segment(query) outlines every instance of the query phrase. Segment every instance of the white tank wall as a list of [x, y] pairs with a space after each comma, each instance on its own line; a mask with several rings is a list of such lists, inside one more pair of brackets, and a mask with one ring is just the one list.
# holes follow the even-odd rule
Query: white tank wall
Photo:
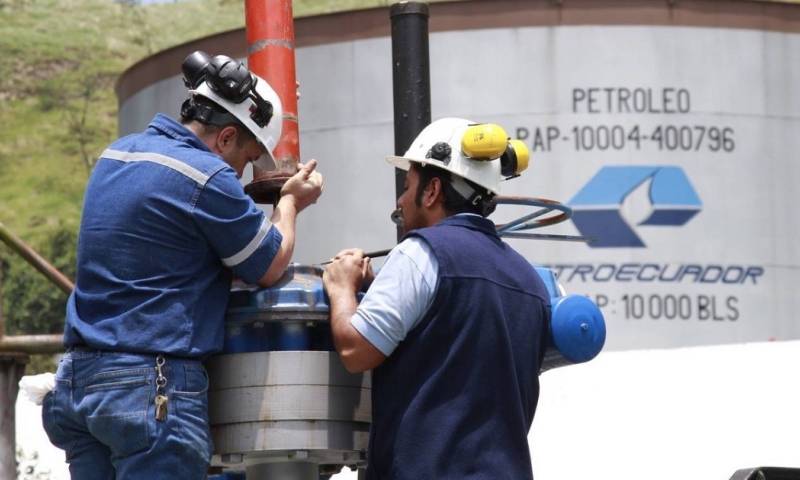
[[[623, 203], [622, 214], [646, 246], [641, 248], [595, 248], [581, 244], [515, 240], [510, 242], [531, 260], [560, 267], [561, 280], [568, 291], [590, 295], [605, 304], [609, 349], [665, 347], [800, 338], [800, 323], [794, 319], [800, 302], [790, 289], [800, 281], [800, 221], [793, 207], [793, 190], [800, 181], [798, 126], [800, 106], [800, 34], [722, 28], [619, 26], [573, 26], [473, 30], [435, 33], [430, 36], [433, 117], [460, 116], [502, 124], [512, 134], [522, 128], [531, 133], [526, 142], [534, 148], [532, 166], [525, 176], [507, 183], [505, 194], [547, 197], [567, 202], [604, 166], [680, 167], [702, 203], [699, 213], [682, 226], [639, 226], [651, 211], [647, 188], [636, 189]], [[394, 175], [382, 159], [393, 150], [391, 53], [388, 37], [299, 48], [297, 58], [302, 97], [300, 101], [301, 157], [318, 158], [327, 183], [319, 204], [301, 215], [296, 261], [314, 263], [329, 257], [342, 248], [356, 246], [369, 250], [389, 247], [394, 241], [394, 229], [387, 218], [394, 204]], [[652, 89], [658, 95], [665, 87], [687, 90], [691, 108], [685, 113], [609, 113], [602, 88]], [[185, 94], [178, 76], [146, 88], [127, 100], [119, 113], [123, 133], [142, 129], [159, 106], [169, 106], [175, 114]], [[690, 273], [677, 282], [625, 280], [642, 273], [641, 264], [667, 265], [669, 269], [696, 264], [713, 281], [714, 265], [754, 270], [743, 285], [719, 281], [700, 282]], [[594, 132], [619, 125], [626, 135], [637, 125], [640, 133], [639, 148], [630, 139], [619, 149], [576, 151], [572, 128], [587, 126]], [[690, 127], [694, 142], [688, 150], [662, 151], [651, 137], [658, 126]], [[729, 152], [712, 150], [707, 132], [710, 127], [729, 130], [736, 146]], [[573, 109], [573, 90], [600, 88], [595, 113], [586, 113], [586, 102]], [[560, 130], [550, 149], [534, 141], [535, 130], [546, 131]], [[544, 231], [577, 235], [573, 222], [568, 222]], [[667, 317], [664, 307], [682, 306], [685, 319]], [[602, 280], [611, 268], [624, 269], [617, 279]], [[699, 128], [705, 126], [703, 142], [694, 150]], [[497, 212], [495, 220], [509, 219], [512, 210]], [[575, 275], [575, 266], [592, 273]]]
[[122, 104], [119, 109], [118, 127], [121, 135], [125, 135], [143, 130], [152, 119], [155, 114], [159, 112], [167, 114], [177, 119], [179, 115], [181, 103], [187, 96], [187, 90], [182, 81], [182, 76], [176, 75], [156, 82], [144, 88]]

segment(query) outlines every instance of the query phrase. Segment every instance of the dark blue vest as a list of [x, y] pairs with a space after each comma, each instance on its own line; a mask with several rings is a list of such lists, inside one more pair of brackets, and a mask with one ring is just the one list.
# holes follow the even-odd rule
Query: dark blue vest
[[546, 287], [531, 265], [497, 236], [492, 222], [476, 215], [448, 217], [436, 226], [409, 232], [429, 244], [439, 265], [438, 287], [431, 308], [386, 361], [373, 372], [373, 419], [370, 441], [368, 479], [507, 479], [512, 480], [533, 479], [527, 436], [533, 419], [539, 392], [538, 374], [543, 352], [549, 303]]

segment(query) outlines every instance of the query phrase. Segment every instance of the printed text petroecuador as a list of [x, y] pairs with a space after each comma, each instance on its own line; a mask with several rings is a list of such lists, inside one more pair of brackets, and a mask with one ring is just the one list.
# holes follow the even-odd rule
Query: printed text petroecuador
[[579, 282], [638, 282], [687, 283], [745, 285], [757, 285], [759, 280], [765, 274], [765, 269], [761, 266], [729, 265], [672, 264], [668, 263], [628, 263], [616, 264], [606, 263], [598, 264], [554, 264], [545, 266], [553, 270], [560, 282], [566, 283]]

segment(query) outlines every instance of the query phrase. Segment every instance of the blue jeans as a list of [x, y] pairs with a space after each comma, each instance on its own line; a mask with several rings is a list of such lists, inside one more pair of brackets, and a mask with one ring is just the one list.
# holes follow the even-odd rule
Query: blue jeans
[[155, 420], [156, 360], [155, 355], [84, 351], [72, 351], [65, 354], [58, 367], [55, 389], [44, 398], [42, 413], [44, 427], [52, 443], [65, 451], [72, 479], [80, 480], [125, 480], [174, 478], [189, 479], [205, 479], [212, 451], [208, 422], [207, 375], [200, 361], [168, 358], [162, 370], [167, 379], [168, 414], [164, 422]]

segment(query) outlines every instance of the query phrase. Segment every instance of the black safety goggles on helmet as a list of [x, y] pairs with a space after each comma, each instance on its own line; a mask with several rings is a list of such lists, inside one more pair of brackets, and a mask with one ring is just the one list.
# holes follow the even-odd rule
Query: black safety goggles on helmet
[[[273, 115], [273, 106], [257, 92], [256, 87], [258, 80], [243, 64], [227, 56], [219, 55], [212, 57], [203, 51], [195, 51], [186, 58], [182, 64], [183, 80], [186, 87], [190, 89], [195, 89], [205, 81], [209, 86], [211, 90], [224, 99], [236, 104], [242, 103], [248, 99], [252, 100], [253, 104], [250, 109], [250, 117], [256, 125], [262, 128], [268, 124]], [[227, 112], [217, 111], [205, 105], [199, 104], [190, 98], [185, 101], [181, 109], [181, 115], [196, 119], [206, 124], [221, 125], [238, 121], [235, 116]]]

